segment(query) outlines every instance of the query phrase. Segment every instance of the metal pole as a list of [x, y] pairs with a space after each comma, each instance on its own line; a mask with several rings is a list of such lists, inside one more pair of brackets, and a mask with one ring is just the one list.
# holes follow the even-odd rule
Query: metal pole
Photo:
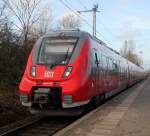
[[95, 33], [94, 35], [96, 38], [96, 11], [94, 15], [95, 21], [95, 31], [94, 29]]
[[98, 9], [98, 5], [93, 5], [93, 6], [92, 10], [78, 11], [79, 13], [84, 12], [93, 12], [93, 36], [96, 37], [96, 12], [101, 12], [96, 9]]
[[93, 9], [93, 36], [95, 36], [95, 13]]
[[98, 9], [98, 5], [94, 5], [93, 8], [93, 36], [96, 37], [96, 12], [98, 12], [97, 9]]
[[94, 5], [93, 10], [93, 36], [96, 36], [96, 12], [97, 8], [96, 10], [96, 5]]

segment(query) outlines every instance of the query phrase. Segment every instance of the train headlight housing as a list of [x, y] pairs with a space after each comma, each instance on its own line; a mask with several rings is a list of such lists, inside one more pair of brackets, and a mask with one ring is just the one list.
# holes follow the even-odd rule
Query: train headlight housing
[[30, 69], [30, 76], [35, 77], [36, 77], [36, 67], [34, 66], [33, 65]]
[[68, 66], [65, 71], [63, 75], [63, 77], [68, 77], [70, 74], [72, 70], [72, 67], [70, 66]]

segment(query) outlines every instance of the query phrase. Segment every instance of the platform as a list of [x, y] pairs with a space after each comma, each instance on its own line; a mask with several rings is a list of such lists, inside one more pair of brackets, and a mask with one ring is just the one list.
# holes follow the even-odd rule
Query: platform
[[62, 130], [55, 134], [54, 136], [150, 136], [150, 78], [147, 79], [137, 84], [118, 95], [114, 98], [112, 99], [108, 102], [102, 105], [96, 109]]

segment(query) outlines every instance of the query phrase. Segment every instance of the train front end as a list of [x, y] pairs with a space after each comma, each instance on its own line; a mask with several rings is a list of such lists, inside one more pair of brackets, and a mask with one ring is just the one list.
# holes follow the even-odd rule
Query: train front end
[[[86, 36], [81, 36], [81, 32], [56, 32], [51, 34], [44, 36], [38, 40], [30, 54], [24, 75], [20, 84], [19, 89], [20, 100], [22, 105], [30, 107], [31, 113], [44, 113], [50, 115], [70, 115], [79, 114], [82, 110], [80, 108], [89, 102], [89, 96], [84, 95], [83, 89], [88, 89], [87, 81], [87, 77], [84, 75], [87, 75], [88, 64], [83, 64], [88, 62], [88, 55], [89, 49], [86, 40]], [[83, 56], [86, 60], [84, 63]], [[83, 63], [81, 67], [81, 62]]]

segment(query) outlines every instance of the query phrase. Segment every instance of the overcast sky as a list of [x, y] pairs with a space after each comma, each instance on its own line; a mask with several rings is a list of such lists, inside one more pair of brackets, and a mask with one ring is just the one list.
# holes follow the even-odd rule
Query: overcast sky
[[[142, 57], [144, 61], [144, 65], [150, 66], [150, 44], [149, 46], [150, 40], [150, 1], [148, 0], [63, 0], [68, 6], [75, 10], [79, 10], [92, 9], [93, 4], [98, 4], [99, 6], [100, 13], [97, 13], [97, 31], [101, 34], [97, 34], [97, 37], [102, 40], [115, 50], [119, 51], [122, 46], [125, 39], [134, 40], [136, 44], [136, 52]], [[54, 19], [56, 20], [66, 13], [71, 11], [63, 5], [60, 1], [61, 0], [51, 0], [50, 3], [53, 14]], [[86, 19], [88, 23], [92, 25], [92, 14], [90, 13], [82, 13], [81, 16], [82, 18]], [[86, 22], [82, 21], [82, 25], [81, 29], [90, 32], [92, 35], [92, 30]]]

